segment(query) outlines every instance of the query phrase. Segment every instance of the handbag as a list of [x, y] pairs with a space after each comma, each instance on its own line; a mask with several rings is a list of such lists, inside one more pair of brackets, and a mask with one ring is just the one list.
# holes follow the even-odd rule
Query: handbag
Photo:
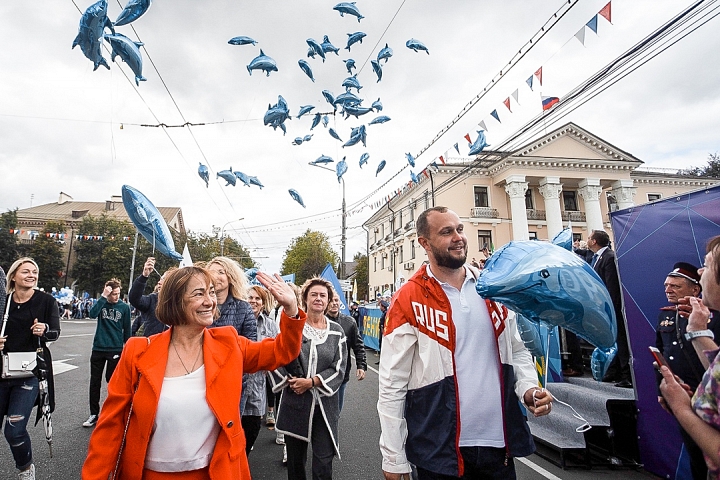
[[[1, 378], [25, 378], [34, 376], [33, 370], [37, 367], [37, 352], [33, 351], [29, 352], [2, 352], [2, 367]], [[9, 316], [10, 302], [9, 295], [6, 303], [6, 307], [3, 318], [2, 328], [0, 331], [0, 337], [5, 336], [5, 328]]]

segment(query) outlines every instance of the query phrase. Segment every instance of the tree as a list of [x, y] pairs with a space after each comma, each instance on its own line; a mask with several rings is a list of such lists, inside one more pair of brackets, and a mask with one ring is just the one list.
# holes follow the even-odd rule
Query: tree
[[720, 178], [720, 155], [716, 152], [708, 154], [708, 158], [707, 165], [703, 167], [695, 167], [680, 171], [681, 174], [703, 177], [716, 178]]
[[35, 261], [38, 265], [40, 274], [38, 286], [49, 292], [52, 288], [58, 286], [58, 281], [62, 276], [65, 265], [61, 243], [61, 241], [48, 235], [52, 233], [62, 232], [65, 230], [62, 222], [49, 221], [38, 235], [29, 250], [29, 254]]
[[[179, 251], [187, 242], [189, 251], [193, 261], [208, 261], [215, 257], [220, 255], [221, 247], [221, 239], [216, 235], [211, 235], [204, 233], [187, 232], [185, 236], [178, 239], [176, 246]], [[226, 236], [224, 240], [224, 244], [222, 248], [224, 256], [234, 259], [245, 269], [255, 267], [256, 265], [255, 261], [251, 258], [250, 254], [242, 245], [232, 238]]]
[[0, 266], [6, 272], [15, 260], [20, 258], [18, 237], [14, 233], [10, 233], [10, 229], [17, 229], [17, 209], [13, 210], [8, 210], [6, 213], [0, 214]]
[[368, 300], [368, 291], [369, 277], [368, 278], [369, 265], [368, 256], [359, 252], [354, 255], [353, 259], [356, 263], [355, 272], [355, 279], [357, 283], [357, 298]]
[[296, 284], [301, 285], [307, 279], [320, 274], [328, 262], [335, 266], [339, 261], [339, 256], [332, 248], [328, 238], [325, 234], [308, 229], [304, 234], [298, 237], [294, 238], [284, 254], [281, 270], [282, 274], [285, 275], [294, 273], [296, 276]]

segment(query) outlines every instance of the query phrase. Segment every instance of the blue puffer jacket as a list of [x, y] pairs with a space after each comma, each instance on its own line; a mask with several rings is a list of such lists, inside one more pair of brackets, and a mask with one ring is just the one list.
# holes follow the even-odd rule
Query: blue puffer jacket
[[228, 296], [225, 303], [218, 305], [221, 315], [218, 319], [214, 321], [210, 328], [222, 326], [232, 326], [237, 330], [238, 334], [253, 341], [257, 341], [257, 320], [249, 304], [245, 301], [237, 299], [231, 296]]

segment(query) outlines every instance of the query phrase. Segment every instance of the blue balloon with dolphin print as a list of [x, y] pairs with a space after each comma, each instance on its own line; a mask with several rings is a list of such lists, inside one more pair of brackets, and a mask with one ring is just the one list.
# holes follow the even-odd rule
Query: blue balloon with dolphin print
[[344, 157], [341, 161], [337, 163], [336, 168], [336, 173], [338, 181], [338, 183], [340, 183], [343, 175], [347, 172], [348, 168], [346, 161], [346, 157]]
[[112, 48], [111, 57], [112, 62], [118, 56], [129, 66], [135, 75], [136, 86], [139, 86], [139, 81], [146, 81], [146, 79], [142, 74], [143, 62], [139, 47], [145, 45], [141, 42], [134, 42], [124, 35], [117, 33], [104, 36], [105, 40], [109, 42]]
[[250, 45], [248, 44], [255, 46], [258, 42], [252, 38], [248, 36], [239, 36], [231, 38], [228, 42], [228, 44], [235, 45]]
[[298, 115], [297, 114], [296, 118], [301, 118], [304, 114], [308, 113], [315, 108], [313, 105], [304, 105], [306, 106], [301, 106]]
[[339, 49], [332, 44], [327, 35], [325, 35], [323, 39], [323, 44], [322, 42], [321, 47], [324, 53], [334, 53], [339, 56]]
[[380, 51], [377, 56], [377, 61], [378, 63], [382, 60], [384, 59], [386, 64], [390, 57], [392, 57], [393, 53], [393, 49], [386, 43], [385, 47], [383, 47]]
[[274, 59], [264, 54], [263, 50], [261, 48], [259, 55], [252, 60], [246, 67], [250, 75], [252, 75], [252, 70], [260, 70], [265, 71], [267, 77], [269, 77], [271, 71], [278, 71], [277, 65]]
[[617, 353], [617, 346], [616, 344], [609, 348], [604, 348], [596, 347], [591, 356], [591, 370], [593, 378], [598, 382], [602, 382], [603, 379]]
[[350, 59], [344, 60], [342, 61], [346, 64], [345, 65], [349, 75], [350, 73], [352, 76], [352, 70], [353, 68], [357, 69], [356, 65], [355, 64], [355, 60], [351, 58]]
[[429, 56], [429, 51], [427, 47], [421, 42], [420, 41], [413, 38], [412, 38], [406, 42], [406, 47], [413, 50], [417, 53], [419, 51], [425, 51]]
[[298, 62], [298, 63], [301, 69], [312, 81], [312, 82], [316, 82], [315, 81], [312, 70], [310, 66], [306, 60], [302, 59], [301, 58]]
[[480, 153], [485, 148], [490, 145], [486, 142], [486, 138], [483, 130], [477, 131], [478, 135], [477, 139], [474, 143], [470, 144], [470, 150], [467, 155], [476, 155]]
[[[316, 41], [312, 38], [307, 38], [306, 42], [316, 55], [319, 55], [322, 59], [324, 63], [325, 61], [325, 53], [321, 45]], [[308, 51], [308, 56], [310, 56], [309, 52]]]
[[112, 33], [115, 33], [112, 23], [107, 16], [107, 0], [100, 0], [87, 8], [81, 17], [78, 33], [72, 44], [72, 49], [79, 45], [84, 56], [94, 63], [93, 72], [101, 65], [111, 69], [102, 55], [102, 50], [101, 43], [105, 27], [110, 29]]
[[347, 33], [348, 37], [347, 44], [345, 48], [345, 49], [349, 51], [351, 50], [351, 46], [356, 43], [362, 43], [362, 38], [366, 37], [366, 33], [362, 32], [356, 32], [354, 33]]
[[147, 12], [151, 5], [151, 0], [129, 0], [128, 2], [119, 15], [114, 23], [115, 26], [122, 26], [133, 22]]
[[599, 348], [608, 348], [615, 344], [617, 332], [616, 320], [613, 305], [608, 292], [600, 278], [587, 262], [568, 250], [549, 243], [533, 241], [511, 241], [493, 254], [487, 261], [477, 280], [475, 291], [484, 298], [500, 302], [509, 308], [535, 322], [566, 328]]
[[304, 208], [306, 208], [306, 207], [301, 196], [300, 195], [296, 190], [291, 188], [288, 191], [291, 197]]
[[535, 358], [545, 358], [545, 347], [544, 347], [539, 329], [540, 326], [535, 322], [531, 321], [521, 314], [516, 314], [516, 322], [518, 331], [525, 346]]
[[182, 255], [175, 251], [174, 241], [166, 222], [158, 210], [146, 196], [136, 189], [128, 185], [123, 185], [122, 190], [122, 197], [124, 206], [128, 216], [139, 232], [153, 246], [153, 250], [157, 249], [161, 253], [177, 261], [183, 260]]
[[206, 184], [206, 188], [210, 187], [209, 186], [209, 172], [208, 167], [201, 163], [199, 163], [198, 171], [198, 175], [204, 180]]
[[376, 170], [376, 176], [385, 168], [386, 164], [386, 160], [382, 160], [378, 165], [377, 169]]
[[346, 14], [352, 15], [356, 17], [358, 22], [365, 17], [361, 15], [359, 10], [356, 5], [356, 2], [342, 2], [335, 5], [332, 9], [339, 12], [342, 18]]
[[572, 245], [573, 243], [572, 232], [570, 228], [565, 228], [552, 239], [551, 243], [572, 252]]
[[232, 170], [232, 167], [230, 167], [229, 170], [222, 170], [216, 173], [216, 178], [223, 178], [227, 182], [225, 186], [230, 186], [228, 185], [236, 186], [237, 178], [235, 174]]

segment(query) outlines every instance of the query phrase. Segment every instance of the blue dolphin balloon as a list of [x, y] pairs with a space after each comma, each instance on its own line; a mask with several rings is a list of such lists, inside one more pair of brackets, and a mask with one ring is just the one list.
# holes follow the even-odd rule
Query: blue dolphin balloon
[[613, 305], [607, 290], [599, 277], [588, 263], [571, 252], [550, 243], [531, 241], [511, 241], [493, 254], [488, 260], [476, 283], [476, 290], [482, 297], [500, 302], [531, 320], [565, 328], [599, 347], [610, 348], [615, 342], [617, 330]]
[[228, 41], [228, 44], [235, 45], [246, 45], [250, 44], [254, 46], [255, 46], [258, 42], [250, 37], [246, 36], [236, 36], [238, 37], [234, 37]]
[[311, 38], [307, 38], [306, 42], [313, 51], [322, 58], [324, 63], [326, 57], [322, 47], [318, 42]]
[[320, 122], [322, 117], [323, 116], [319, 113], [316, 113], [314, 116], [311, 126], [310, 130], [314, 129]]
[[234, 174], [245, 186], [249, 187], [251, 186], [250, 181], [250, 179], [248, 175], [244, 173], [239, 171], [235, 171]]
[[316, 53], [313, 47], [309, 47], [307, 53], [307, 57], [310, 58], [315, 58]]
[[313, 165], [318, 165], [330, 163], [334, 162], [334, 160], [330, 157], [323, 154], [315, 160], [309, 163]]
[[382, 79], [382, 68], [379, 62], [375, 60], [371, 60], [371, 64], [374, 72], [376, 73], [377, 77], [377, 83], [379, 83]]
[[483, 149], [489, 146], [486, 141], [485, 135], [483, 130], [477, 131], [478, 135], [476, 141], [472, 144], [470, 144], [470, 150], [468, 155], [476, 155], [480, 153]]
[[300, 118], [301, 117], [305, 114], [308, 113], [315, 108], [313, 105], [304, 105], [306, 106], [301, 106], [298, 114], [296, 117], [296, 118]]
[[368, 113], [372, 112], [372, 108], [368, 107], [363, 107], [350, 104], [345, 104], [343, 111], [345, 115], [345, 119], [352, 115], [359, 119], [359, 115], [364, 115]]
[[201, 163], [199, 163], [198, 171], [198, 175], [204, 180], [206, 184], [206, 188], [210, 187], [209, 186], [209, 172], [208, 167]]
[[325, 98], [328, 103], [335, 107], [335, 98], [333, 94], [328, 90], [323, 90], [322, 93], [323, 97]]
[[333, 104], [335, 105], [358, 105], [362, 103], [362, 99], [361, 99], [356, 95], [352, 93], [347, 89], [345, 92], [335, 97]]
[[117, 34], [105, 35], [104, 37], [110, 44], [112, 48], [111, 58], [112, 62], [118, 56], [129, 66], [135, 75], [135, 80], [138, 87], [140, 81], [146, 81], [142, 74], [143, 62], [139, 47], [145, 45], [141, 42], [134, 42], [122, 34], [116, 33]]
[[302, 137], [296, 137], [292, 142], [292, 144], [298, 146], [296, 145], [301, 145], [303, 142], [304, 141]]
[[124, 8], [119, 15], [114, 23], [115, 26], [122, 26], [130, 23], [136, 20], [148, 11], [151, 5], [151, 0], [129, 0]]
[[357, 68], [355, 65], [355, 60], [351, 58], [350, 59], [344, 60], [343, 61], [345, 64], [348, 74], [352, 74], [352, 68]]
[[380, 100], [380, 98], [377, 98], [379, 99], [372, 103], [372, 108], [376, 110], [376, 112], [379, 112], [383, 110], [383, 106]]
[[342, 142], [341, 138], [339, 136], [335, 130], [331, 127], [329, 130], [329, 134], [334, 138]]
[[163, 254], [177, 261], [181, 261], [183, 259], [182, 255], [176, 252], [172, 236], [165, 220], [158, 210], [146, 196], [136, 189], [128, 185], [123, 185], [122, 192], [123, 204], [128, 216], [139, 232], [153, 247]]
[[368, 125], [381, 124], [387, 122], [391, 120], [391, 118], [387, 116], [379, 116], [377, 117], [371, 121], [370, 121]]
[[229, 170], [224, 170], [217, 172], [216, 177], [217, 178], [223, 178], [227, 182], [225, 186], [231, 185], [235, 187], [237, 178], [233, 171], [231, 166]]
[[254, 283], [255, 281], [256, 276], [259, 270], [257, 268], [253, 267], [254, 268], [245, 269], [244, 272], [250, 283]]
[[356, 32], [354, 33], [347, 33], [348, 37], [347, 44], [345, 48], [349, 51], [351, 50], [351, 46], [356, 43], [362, 43], [362, 39], [367, 35], [363, 32]]
[[332, 52], [336, 54], [337, 55], [339, 55], [339, 49], [333, 45], [330, 41], [328, 36], [326, 34], [323, 39], [323, 44], [322, 42], [321, 47], [324, 53]]
[[314, 82], [316, 82], [315, 81], [312, 70], [308, 62], [303, 59], [299, 59], [298, 63], [300, 67], [307, 76]]
[[369, 158], [369, 154], [367, 153], [363, 153], [360, 158], [359, 163], [360, 168], [362, 168], [362, 166], [368, 162]]
[[351, 135], [350, 139], [345, 143], [341, 146], [344, 147], [342, 148], [352, 146], [356, 144], [362, 140], [362, 135], [360, 134], [354, 134], [356, 135]]
[[344, 17], [344, 14], [348, 14], [357, 17], [358, 23], [365, 17], [361, 15], [357, 7], [356, 6], [356, 2], [341, 2], [334, 6], [333, 9], [339, 12], [341, 17]]
[[376, 171], [376, 176], [384, 169], [386, 165], [386, 161], [384, 160], [382, 160], [379, 164]]
[[250, 184], [258, 186], [261, 190], [264, 186], [257, 177], [253, 176], [250, 176], [248, 177]]
[[359, 93], [359, 90], [363, 88], [360, 84], [358, 80], [356, 75], [347, 78], [343, 81], [342, 86], [347, 88], [347, 89], [351, 88], [355, 88]]
[[303, 141], [306, 142], [310, 141], [313, 135], [312, 134], [308, 134], [303, 137]]
[[411, 169], [410, 174], [412, 182], [416, 184], [420, 183], [420, 181], [418, 177], [417, 177]]
[[608, 370], [617, 352], [617, 346], [616, 344], [609, 348], [595, 348], [591, 356], [591, 370], [593, 377], [596, 381], [601, 382]]
[[279, 127], [285, 134], [286, 130], [283, 123], [292, 117], [289, 114], [289, 109], [287, 104], [283, 97], [279, 94], [278, 101], [275, 105], [269, 105], [267, 111], [264, 116], [264, 125], [272, 126], [274, 130]]
[[347, 172], [348, 168], [346, 161], [346, 157], [344, 157], [341, 161], [337, 163], [336, 168], [336, 173], [338, 181], [339, 184], [341, 180], [343, 175]]
[[329, 119], [327, 115], [324, 115], [322, 118], [323, 127], [326, 129], [329, 123]]
[[406, 153], [405, 155], [408, 162], [413, 169], [415, 166], [415, 160], [413, 156], [409, 153]]
[[413, 38], [412, 38], [406, 42], [406, 47], [415, 51], [416, 53], [421, 50], [426, 52], [429, 56], [429, 51], [427, 47], [421, 42], [420, 41]]
[[252, 70], [261, 70], [265, 72], [268, 77], [271, 71], [278, 71], [278, 69], [275, 60], [268, 56], [264, 54], [263, 50], [260, 48], [260, 54], [251, 61], [246, 67], [250, 75], [252, 75]]
[[300, 195], [297, 191], [293, 189], [289, 189], [288, 191], [291, 197], [304, 208], [306, 208], [301, 196]]
[[72, 44], [72, 49], [79, 45], [84, 56], [94, 62], [94, 72], [100, 64], [109, 69], [111, 69], [102, 55], [101, 42], [105, 26], [115, 33], [113, 26], [107, 15], [107, 0], [100, 0], [87, 8], [81, 17], [78, 33]]
[[382, 59], [384, 59], [386, 64], [388, 60], [393, 54], [393, 49], [389, 47], [387, 43], [386, 43], [385, 47], [381, 49], [379, 53], [378, 52], [377, 60], [378, 64]]
[[565, 228], [552, 239], [551, 243], [567, 250], [572, 251], [572, 245], [573, 241], [572, 234], [570, 228]]
[[525, 346], [535, 358], [545, 358], [545, 349], [541, 337], [538, 324], [529, 320], [521, 314], [516, 314], [516, 322], [518, 331]]
[[365, 125], [361, 125], [360, 127], [353, 128], [351, 132], [351, 136], [350, 140], [343, 145], [343, 147], [355, 145], [361, 140], [364, 146], [366, 146], [366, 141], [367, 137]]

